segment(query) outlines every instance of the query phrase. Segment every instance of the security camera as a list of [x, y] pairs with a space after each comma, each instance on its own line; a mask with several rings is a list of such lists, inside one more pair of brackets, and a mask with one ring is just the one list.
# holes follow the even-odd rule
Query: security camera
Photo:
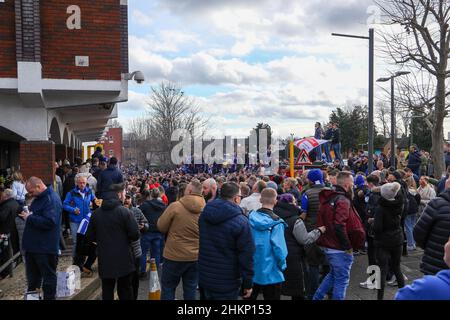
[[134, 77], [134, 80], [139, 84], [143, 83], [145, 81], [145, 77], [143, 73], [141, 71], [137, 71]]
[[134, 79], [138, 84], [142, 84], [145, 80], [145, 78], [144, 74], [140, 71], [134, 71], [136, 72], [126, 74], [124, 78], [126, 80], [132, 80]]

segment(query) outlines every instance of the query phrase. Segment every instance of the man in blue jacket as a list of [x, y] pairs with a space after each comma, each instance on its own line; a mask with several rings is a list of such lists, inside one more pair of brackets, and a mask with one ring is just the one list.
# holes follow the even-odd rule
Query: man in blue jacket
[[65, 211], [69, 212], [70, 224], [73, 246], [73, 250], [72, 254], [73, 258], [73, 264], [80, 266], [81, 271], [82, 269], [84, 257], [77, 256], [76, 251], [77, 239], [77, 235], [81, 222], [85, 219], [89, 221], [91, 210], [91, 204], [96, 199], [94, 193], [87, 185], [87, 177], [78, 175], [75, 177], [76, 187], [72, 191], [68, 192], [64, 201], [63, 206]]
[[199, 284], [202, 300], [238, 300], [240, 288], [243, 288], [243, 298], [251, 297], [253, 282], [253, 256], [255, 248], [248, 220], [239, 205], [241, 197], [239, 184], [234, 183], [225, 183], [221, 189], [221, 198], [208, 203], [205, 207], [199, 219]]
[[117, 158], [113, 157], [109, 160], [109, 164], [106, 170], [103, 170], [100, 174], [97, 182], [97, 186], [98, 198], [103, 199], [104, 196], [109, 192], [109, 188], [113, 185], [120, 184], [124, 182], [122, 172], [117, 168], [118, 162]]
[[263, 293], [264, 300], [280, 300], [281, 294], [281, 285], [285, 280], [283, 272], [287, 267], [286, 260], [288, 252], [284, 235], [287, 224], [272, 211], [277, 202], [277, 194], [275, 190], [267, 188], [261, 192], [261, 198], [262, 208], [257, 211], [251, 212], [249, 218], [256, 249], [254, 256], [255, 270], [255, 274], [253, 279], [254, 285], [251, 299], [256, 300], [260, 291]]
[[26, 271], [28, 283], [28, 291], [34, 291], [42, 287], [45, 300], [55, 300], [57, 281], [56, 271], [59, 248], [62, 208], [60, 197], [55, 193], [51, 187], [47, 188], [41, 179], [33, 177], [27, 181], [26, 188], [29, 194], [35, 198], [30, 207], [28, 212], [23, 212], [18, 215], [26, 221], [23, 237], [22, 247], [25, 252]]
[[[411, 284], [400, 289], [395, 296], [395, 300], [450, 300], [450, 269], [442, 270], [434, 276], [429, 275], [415, 281]], [[445, 251], [444, 260], [448, 267], [450, 268], [450, 237], [445, 246]]]

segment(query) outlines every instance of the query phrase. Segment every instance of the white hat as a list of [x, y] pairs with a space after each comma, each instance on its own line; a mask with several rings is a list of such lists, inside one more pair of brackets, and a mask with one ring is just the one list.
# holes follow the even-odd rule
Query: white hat
[[392, 183], [388, 183], [381, 186], [381, 196], [385, 199], [391, 201], [395, 200], [395, 198], [399, 191], [401, 187], [401, 186], [398, 182], [394, 182]]

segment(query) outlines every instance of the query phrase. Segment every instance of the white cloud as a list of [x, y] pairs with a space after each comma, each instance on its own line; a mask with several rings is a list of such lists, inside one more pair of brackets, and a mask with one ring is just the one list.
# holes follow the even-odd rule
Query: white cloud
[[[246, 134], [259, 121], [267, 122], [285, 135], [293, 131], [299, 135], [312, 134], [313, 122], [327, 120], [332, 108], [349, 104], [365, 104], [367, 100], [367, 42], [330, 37], [332, 32], [366, 33], [367, 7], [372, 4], [371, 0], [308, 1], [230, 0], [207, 1], [201, 0], [159, 0], [158, 5], [172, 21], [158, 21], [156, 17], [141, 20], [155, 27], [144, 37], [130, 35], [130, 55], [131, 69], [144, 71], [148, 83], [154, 84], [164, 80], [170, 80], [184, 86], [193, 85], [226, 86], [233, 91], [218, 92], [207, 98], [197, 97], [204, 111], [212, 117], [215, 131], [222, 134], [226, 132]], [[142, 109], [142, 104], [135, 100], [142, 100], [144, 95], [130, 94], [130, 102], [122, 107], [129, 112]], [[257, 50], [265, 52], [270, 57], [260, 61], [256, 54]], [[184, 27], [174, 30], [173, 21]], [[289, 52], [289, 56], [279, 56], [284, 52]], [[141, 12], [136, 10], [133, 15], [139, 16]]]
[[147, 27], [152, 25], [153, 21], [149, 16], [145, 14], [141, 11], [137, 10], [133, 10], [132, 16], [133, 20], [133, 22], [137, 23], [139, 25]]

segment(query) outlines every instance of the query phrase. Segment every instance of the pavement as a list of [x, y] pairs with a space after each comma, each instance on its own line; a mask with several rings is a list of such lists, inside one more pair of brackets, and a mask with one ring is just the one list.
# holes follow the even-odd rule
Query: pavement
[[[377, 290], [364, 289], [359, 286], [359, 283], [366, 281], [368, 275], [366, 272], [368, 265], [367, 255], [357, 255], [355, 259], [351, 272], [351, 277], [349, 286], [347, 290], [346, 300], [377, 300]], [[423, 250], [417, 249], [418, 250], [409, 252], [408, 256], [402, 258], [401, 267], [402, 271], [407, 278], [406, 284], [410, 284], [415, 280], [424, 276], [419, 269], [420, 262], [423, 255]], [[148, 296], [149, 280], [147, 279], [140, 281], [138, 300], [147, 300]], [[398, 290], [398, 287], [392, 287], [386, 284], [384, 300], [393, 300], [395, 295]], [[176, 300], [183, 300], [182, 282], [181, 284], [181, 280], [176, 292]], [[282, 296], [282, 300], [290, 300], [290, 297]], [[199, 299], [199, 294], [197, 290], [197, 299]], [[258, 298], [262, 300], [262, 295]]]

